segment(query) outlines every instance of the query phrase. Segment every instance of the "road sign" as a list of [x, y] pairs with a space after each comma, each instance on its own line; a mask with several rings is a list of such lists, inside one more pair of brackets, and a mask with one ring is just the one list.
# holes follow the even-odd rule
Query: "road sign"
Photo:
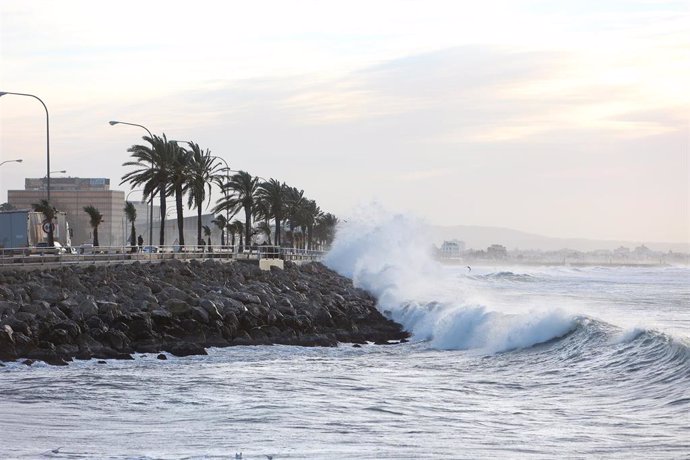
[[49, 234], [50, 232], [55, 230], [55, 226], [52, 222], [48, 221], [44, 221], [42, 225], [42, 230], [43, 228], [44, 233]]

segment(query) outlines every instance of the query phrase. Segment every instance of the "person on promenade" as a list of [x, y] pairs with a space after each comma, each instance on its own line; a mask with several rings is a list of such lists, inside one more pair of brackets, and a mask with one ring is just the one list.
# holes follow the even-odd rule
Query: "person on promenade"
[[143, 245], [144, 241], [142, 236], [140, 234], [137, 239], [137, 243], [139, 252], [141, 252], [143, 249]]

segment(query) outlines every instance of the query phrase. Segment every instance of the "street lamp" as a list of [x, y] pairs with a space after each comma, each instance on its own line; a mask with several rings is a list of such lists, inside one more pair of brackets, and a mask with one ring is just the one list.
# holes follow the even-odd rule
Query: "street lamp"
[[25, 93], [5, 92], [0, 92], [0, 97], [7, 95], [14, 95], [21, 96], [32, 97], [38, 100], [43, 106], [45, 110], [46, 114], [46, 150], [47, 168], [46, 166], [47, 174], [47, 201], [50, 202], [50, 153], [49, 130], [49, 113], [47, 107], [43, 101], [38, 97], [34, 95]]
[[[155, 194], [153, 190], [150, 199], [150, 208], [149, 212], [150, 216], [149, 225], [149, 245], [153, 247], [153, 199]], [[132, 123], [119, 121], [108, 121], [111, 126], [118, 124], [120, 124], [139, 127], [147, 131], [150, 137], [153, 143], [153, 136], [150, 130], [144, 126], [139, 124]], [[151, 169], [153, 169], [153, 163], [152, 161]]]
[[19, 163], [23, 162], [23, 159], [17, 159], [13, 160], [8, 160], [1, 162], [0, 161], [0, 166], [1, 166], [6, 163], [9, 163], [14, 162]]

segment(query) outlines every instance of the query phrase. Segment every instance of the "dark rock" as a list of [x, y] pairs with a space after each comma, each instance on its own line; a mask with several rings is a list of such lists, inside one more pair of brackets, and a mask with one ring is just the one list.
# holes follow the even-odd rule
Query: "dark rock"
[[195, 355], [208, 355], [204, 347], [198, 344], [181, 342], [170, 345], [165, 351], [167, 351], [171, 354], [175, 356], [181, 357]]
[[207, 324], [209, 323], [209, 315], [206, 310], [200, 307], [192, 307], [191, 310], [191, 315], [192, 319], [200, 323]]
[[165, 301], [163, 305], [172, 315], [176, 316], [180, 316], [185, 315], [191, 312], [191, 306], [185, 301], [176, 298], [172, 298]]
[[258, 296], [244, 292], [238, 291], [240, 292], [234, 292], [230, 294], [230, 298], [237, 300], [245, 304], [260, 304], [261, 300]]
[[166, 355], [161, 353], [157, 355], [157, 359], [162, 360], [166, 360], [168, 359]]
[[203, 354], [208, 346], [249, 345], [276, 343], [309, 346], [335, 346], [338, 342], [365, 343], [369, 341], [384, 344], [405, 340], [408, 334], [376, 310], [374, 299], [364, 291], [354, 288], [351, 282], [319, 264], [307, 264], [300, 267], [287, 261], [284, 270], [264, 272], [252, 261], [221, 263], [209, 259], [201, 263], [197, 261], [166, 260], [159, 264], [143, 264], [100, 266], [72, 266], [50, 271], [0, 272], [0, 360], [28, 358], [64, 365], [65, 359], [132, 359], [131, 353], [155, 353], [174, 350], [177, 355]]

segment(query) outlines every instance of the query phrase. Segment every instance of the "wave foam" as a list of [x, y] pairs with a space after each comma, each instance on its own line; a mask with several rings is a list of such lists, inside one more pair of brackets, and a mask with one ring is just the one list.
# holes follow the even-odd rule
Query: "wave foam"
[[498, 352], [527, 347], [565, 335], [576, 327], [575, 317], [559, 309], [519, 311], [502, 311], [468, 301], [471, 295], [470, 288], [432, 259], [430, 254], [431, 242], [426, 236], [425, 227], [419, 220], [403, 215], [390, 215], [378, 207], [360, 210], [356, 216], [340, 226], [331, 250], [323, 261], [328, 267], [352, 279], [355, 285], [368, 291], [378, 298], [378, 307], [410, 331], [415, 339], [429, 341], [434, 347], [442, 349], [476, 349], [488, 352]]

